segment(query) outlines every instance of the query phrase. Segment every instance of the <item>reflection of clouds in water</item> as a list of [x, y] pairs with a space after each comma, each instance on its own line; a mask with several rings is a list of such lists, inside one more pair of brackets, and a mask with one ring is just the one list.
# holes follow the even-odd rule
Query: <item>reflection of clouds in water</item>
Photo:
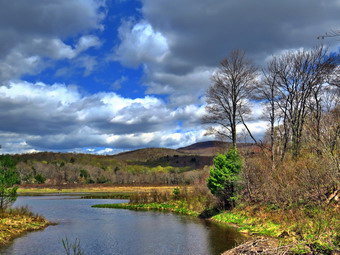
[[120, 209], [98, 208], [92, 208], [91, 205], [109, 203], [119, 203], [123, 200], [107, 199], [75, 199], [71, 196], [62, 195], [58, 196], [48, 196], [18, 197], [17, 205], [28, 205], [33, 211], [42, 215], [51, 221], [59, 223], [58, 225], [49, 227], [42, 231], [33, 232], [15, 240], [11, 246], [0, 249], [0, 254], [15, 254], [19, 255], [28, 254], [42, 255], [49, 254], [59, 254], [63, 251], [60, 241], [67, 236], [69, 240], [79, 239], [86, 254], [137, 254], [141, 255], [164, 254], [197, 254], [212, 255], [219, 254], [236, 244], [234, 239], [230, 239], [234, 232], [228, 233], [228, 228], [193, 217], [154, 211], [136, 211]]

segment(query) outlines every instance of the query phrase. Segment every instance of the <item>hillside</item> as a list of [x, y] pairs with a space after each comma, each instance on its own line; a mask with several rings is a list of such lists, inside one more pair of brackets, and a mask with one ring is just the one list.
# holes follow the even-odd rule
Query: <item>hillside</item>
[[208, 141], [204, 142], [199, 142], [185, 147], [179, 148], [176, 150], [182, 153], [209, 156], [213, 156], [224, 151], [230, 147], [230, 143], [223, 142], [219, 141]]
[[[225, 151], [230, 144], [216, 141], [209, 141], [207, 142], [202, 142], [178, 149], [158, 148], [148, 148], [135, 150], [113, 155], [101, 155], [66, 153], [42, 152], [37, 153], [17, 155], [13, 156], [17, 163], [17, 169], [19, 173], [22, 184], [35, 184], [39, 183], [52, 184], [106, 183], [117, 184], [190, 184], [196, 182], [203, 182], [209, 171], [209, 167], [212, 163], [213, 158], [216, 153]], [[243, 144], [240, 148], [246, 148]]]
[[162, 148], [146, 148], [113, 155], [101, 155], [66, 153], [42, 152], [37, 153], [17, 155], [13, 156], [17, 163], [16, 167], [19, 174], [21, 184], [48, 184], [52, 185], [71, 184], [101, 183], [116, 184], [189, 184], [196, 182], [203, 182], [207, 172], [205, 166], [211, 165], [212, 161], [212, 156], [208, 156], [194, 155], [197, 153], [187, 153], [172, 149]]
[[[208, 141], [204, 142], [199, 142], [185, 147], [179, 148], [176, 150], [179, 152], [187, 154], [205, 156], [214, 156], [218, 153], [223, 153], [227, 151], [231, 146], [231, 143], [227, 142], [215, 141]], [[237, 146], [240, 151], [243, 152], [247, 153], [248, 150], [257, 150], [257, 148], [255, 148], [254, 144], [250, 143], [238, 143]]]
[[120, 153], [112, 156], [114, 159], [128, 161], [133, 161], [142, 162], [156, 160], [162, 157], [178, 155], [186, 155], [186, 153], [184, 152], [180, 152], [177, 150], [165, 148], [143, 148], [145, 149], [141, 149]]

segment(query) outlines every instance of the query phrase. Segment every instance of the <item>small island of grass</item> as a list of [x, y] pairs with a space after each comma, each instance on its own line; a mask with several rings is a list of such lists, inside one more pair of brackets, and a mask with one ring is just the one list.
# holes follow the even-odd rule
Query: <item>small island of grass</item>
[[43, 217], [37, 214], [32, 213], [27, 207], [22, 207], [18, 208], [10, 209], [4, 211], [0, 213], [0, 247], [7, 244], [16, 237], [17, 237], [25, 233], [30, 231], [34, 231], [42, 229], [52, 224]]

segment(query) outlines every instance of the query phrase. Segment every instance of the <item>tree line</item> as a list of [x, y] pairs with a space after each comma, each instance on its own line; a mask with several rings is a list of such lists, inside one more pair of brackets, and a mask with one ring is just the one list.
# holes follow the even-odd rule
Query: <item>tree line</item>
[[[283, 204], [315, 202], [322, 203], [337, 198], [339, 190], [340, 158], [339, 144], [340, 140], [339, 73], [339, 54], [330, 52], [326, 47], [321, 46], [313, 49], [302, 49], [283, 53], [272, 57], [265, 68], [260, 70], [246, 56], [244, 51], [240, 50], [233, 51], [229, 56], [222, 61], [220, 67], [212, 76], [212, 84], [206, 94], [207, 101], [206, 114], [203, 118], [203, 123], [212, 124], [207, 130], [207, 134], [214, 134], [218, 137], [232, 141], [234, 150], [237, 148], [238, 132], [243, 128], [260, 149], [261, 153], [255, 157], [246, 157], [241, 177], [243, 198], [255, 202], [270, 202]], [[251, 103], [259, 103], [264, 104], [263, 119], [267, 120], [268, 128], [264, 139], [259, 139], [254, 136], [248, 122], [251, 116]], [[223, 179], [222, 186], [228, 190], [220, 189], [219, 194], [228, 193], [231, 197], [230, 190], [235, 188], [229, 184], [237, 182]], [[212, 170], [210, 180], [212, 181], [215, 166]], [[231, 175], [230, 179], [235, 178]]]

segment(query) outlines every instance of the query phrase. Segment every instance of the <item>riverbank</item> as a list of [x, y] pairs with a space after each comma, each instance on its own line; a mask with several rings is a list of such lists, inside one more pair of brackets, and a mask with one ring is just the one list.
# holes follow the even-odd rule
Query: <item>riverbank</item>
[[[337, 207], [327, 208], [310, 208], [281, 210], [268, 207], [251, 206], [239, 207], [231, 211], [219, 212], [210, 218], [211, 221], [232, 225], [238, 228], [240, 232], [249, 236], [252, 240], [235, 248], [234, 253], [224, 253], [227, 254], [249, 254], [247, 253], [237, 253], [241, 251], [256, 249], [262, 250], [267, 246], [268, 254], [280, 254], [281, 250], [285, 254], [333, 254], [332, 252], [339, 250], [339, 211]], [[132, 209], [133, 210], [158, 210], [167, 211], [194, 216], [201, 216], [202, 212], [189, 209], [185, 201], [168, 201], [170, 202], [141, 204], [111, 204], [95, 205], [92, 207], [105, 208]], [[273, 253], [268, 253], [270, 249]]]
[[[220, 223], [227, 224], [237, 227], [241, 233], [248, 235], [257, 235], [275, 237], [279, 236], [284, 231], [280, 224], [273, 223], [273, 222], [267, 219], [266, 221], [258, 219], [260, 218], [247, 216], [239, 210], [229, 211], [221, 212], [209, 218], [209, 220]], [[116, 204], [100, 204], [94, 205], [91, 207], [98, 208], [128, 209], [133, 210], [157, 210], [177, 213], [191, 216], [202, 217], [202, 212], [195, 211], [188, 208], [187, 204], [183, 201], [168, 201], [170, 202], [157, 203], [135, 204], [126, 203]]]
[[156, 186], [158, 185], [150, 186], [144, 186], [140, 185], [136, 186], [122, 186], [112, 185], [102, 184], [104, 185], [96, 184], [81, 184], [49, 185], [45, 185], [20, 185], [17, 191], [19, 195], [29, 195], [52, 194], [50, 193], [56, 194], [61, 193], [59, 194], [68, 193], [87, 193], [100, 194], [98, 193], [107, 194], [117, 194], [115, 193], [126, 194], [137, 193], [150, 192], [155, 190], [159, 192], [164, 192], [168, 191], [170, 192], [177, 186]]
[[39, 215], [35, 214], [30, 211], [25, 207], [20, 208], [9, 209], [4, 212], [0, 213], [0, 246], [6, 245], [15, 238], [27, 232], [39, 230], [43, 229], [48, 226], [53, 224], [45, 219], [45, 218]]
[[126, 203], [118, 204], [102, 204], [94, 205], [91, 207], [98, 208], [110, 208], [121, 209], [140, 210], [157, 210], [171, 212], [187, 215], [192, 216], [199, 216], [199, 213], [195, 211], [189, 209], [181, 203], [178, 203], [174, 202], [172, 203], [158, 203], [138, 204], [130, 204]]

